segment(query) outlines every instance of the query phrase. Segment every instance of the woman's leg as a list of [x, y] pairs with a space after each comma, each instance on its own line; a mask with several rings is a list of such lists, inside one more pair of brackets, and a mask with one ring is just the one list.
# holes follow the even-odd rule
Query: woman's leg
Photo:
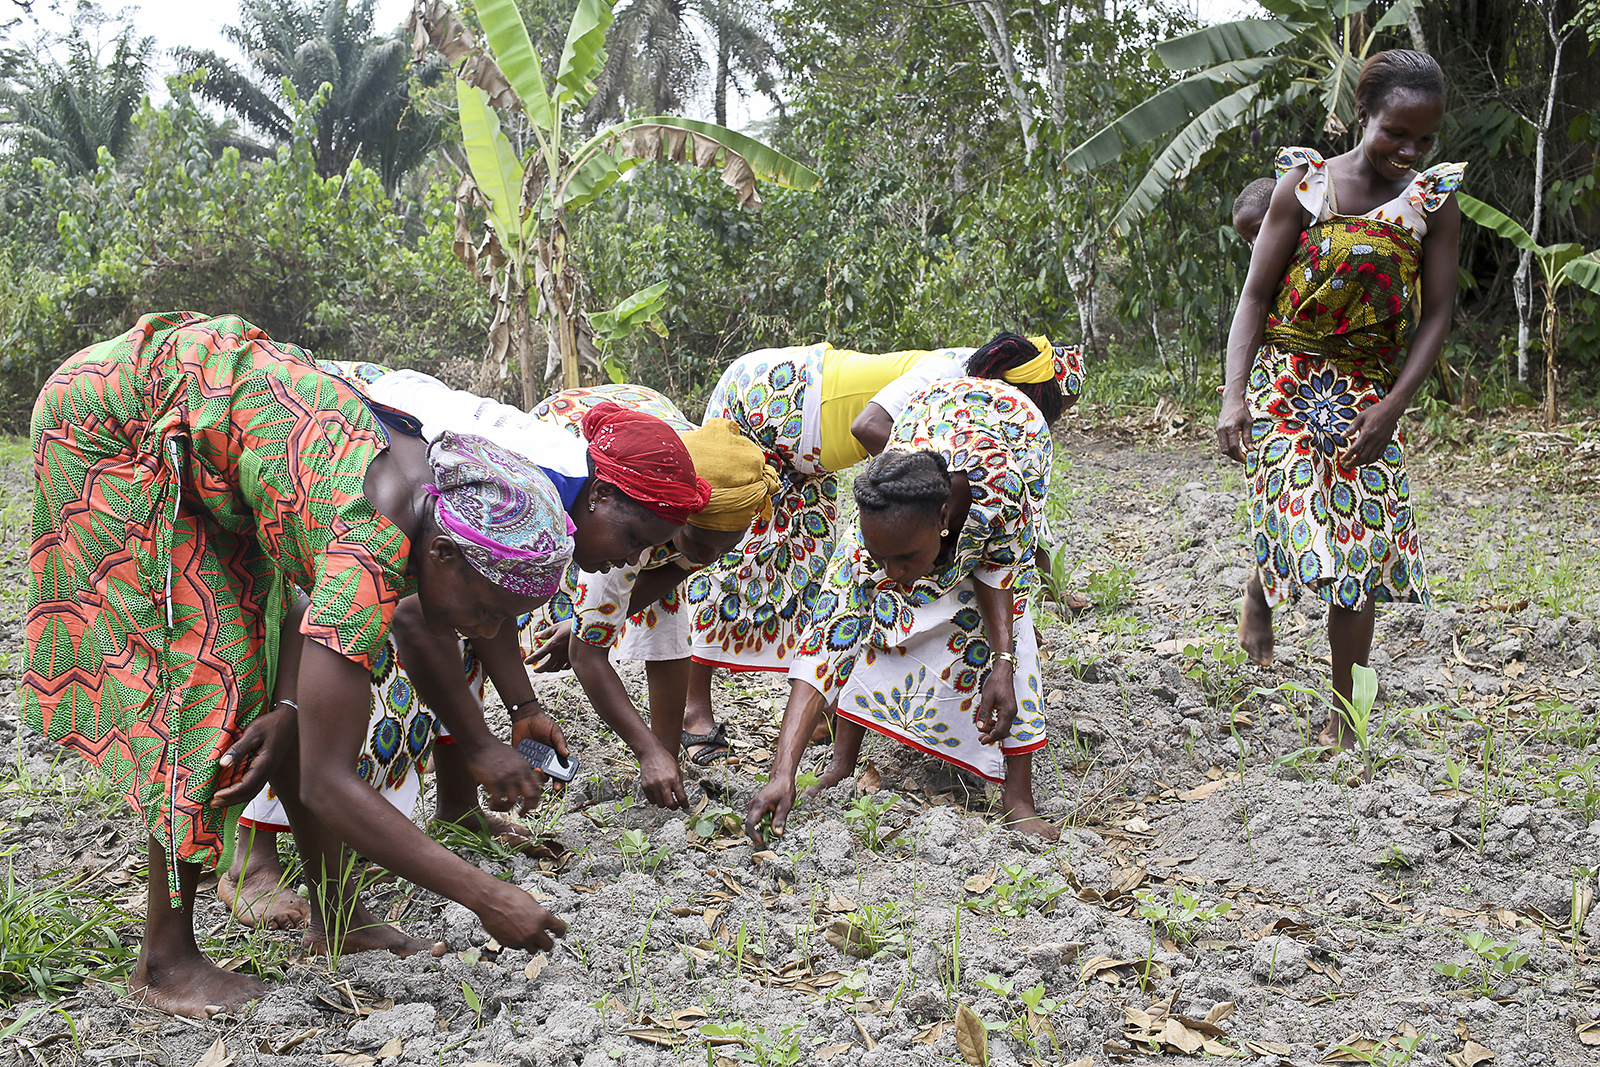
[[217, 895], [242, 926], [272, 929], [294, 929], [306, 926], [309, 915], [309, 904], [285, 883], [286, 873], [277, 853], [278, 832], [246, 827], [241, 820], [239, 848], [236, 846], [232, 868], [218, 877]]
[[214, 965], [201, 952], [195, 940], [193, 924], [194, 897], [200, 868], [198, 863], [178, 862], [176, 875], [181, 904], [177, 909], [170, 906], [166, 849], [152, 836], [148, 843], [149, 876], [145, 933], [138, 958], [129, 980], [129, 991], [144, 1003], [176, 1015], [202, 1019], [219, 1010], [235, 1012], [269, 988], [253, 976], [226, 971]]
[[[716, 725], [711, 700], [711, 687], [714, 668], [710, 665], [696, 660], [691, 660], [688, 670], [686, 700], [681, 729], [692, 734], [700, 735], [712, 731]], [[669, 750], [675, 750], [680, 740], [674, 737], [669, 745]]]
[[1036, 835], [1048, 840], [1056, 840], [1059, 836], [1059, 828], [1037, 815], [1032, 786], [1032, 771], [1033, 753], [1006, 754], [1006, 772], [1001, 801], [1004, 822], [1011, 828]]
[[1258, 567], [1252, 567], [1246, 586], [1239, 628], [1240, 644], [1254, 664], [1266, 667], [1272, 665], [1274, 653], [1274, 638], [1271, 609], [1266, 601]]
[[[1369, 599], [1363, 608], [1356, 610], [1330, 605], [1328, 611], [1328, 629], [1332, 668], [1332, 688], [1342, 701], [1349, 702], [1353, 699], [1353, 664], [1366, 665], [1369, 657], [1375, 621], [1375, 603]], [[1320, 743], [1348, 749], [1356, 744], [1358, 738], [1339, 707], [1331, 712], [1329, 725], [1319, 739]]]

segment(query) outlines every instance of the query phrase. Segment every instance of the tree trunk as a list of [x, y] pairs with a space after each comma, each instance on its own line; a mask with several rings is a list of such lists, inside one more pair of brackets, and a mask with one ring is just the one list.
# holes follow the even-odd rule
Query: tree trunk
[[1529, 380], [1529, 365], [1528, 348], [1531, 314], [1531, 271], [1533, 252], [1521, 249], [1518, 258], [1518, 265], [1513, 278], [1512, 288], [1518, 316], [1516, 353], [1517, 379], [1525, 385]]
[[[1544, 182], [1548, 144], [1559, 82], [1563, 48], [1568, 34], [1558, 33], [1555, 8], [1557, 0], [1545, 0], [1544, 11], [1547, 34], [1554, 47], [1554, 51], [1544, 110], [1535, 124], [1536, 148], [1533, 188], [1534, 203], [1532, 220], [1528, 232], [1534, 243], [1538, 244], [1542, 225]], [[1524, 250], [1519, 258], [1517, 295], [1519, 316], [1518, 337], [1518, 371], [1520, 380], [1527, 382], [1527, 345], [1528, 321], [1531, 317], [1531, 252]]]
[[719, 28], [719, 35], [714, 107], [716, 124], [727, 127], [727, 86], [729, 78], [730, 54], [730, 45], [726, 38], [726, 30]]
[[527, 284], [526, 269], [520, 264], [513, 264], [510, 269], [507, 296], [510, 303], [511, 320], [510, 327], [512, 352], [520, 373], [523, 410], [530, 410], [539, 399], [539, 378], [536, 374], [533, 353], [533, 324], [530, 303], [531, 292]]

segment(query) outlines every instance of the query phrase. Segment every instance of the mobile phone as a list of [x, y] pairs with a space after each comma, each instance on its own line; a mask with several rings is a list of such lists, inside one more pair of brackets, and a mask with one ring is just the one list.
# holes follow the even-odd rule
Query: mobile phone
[[578, 773], [579, 763], [576, 758], [564, 759], [551, 747], [529, 739], [524, 739], [516, 745], [517, 750], [534, 768], [542, 770], [550, 777], [563, 782], [570, 782]]

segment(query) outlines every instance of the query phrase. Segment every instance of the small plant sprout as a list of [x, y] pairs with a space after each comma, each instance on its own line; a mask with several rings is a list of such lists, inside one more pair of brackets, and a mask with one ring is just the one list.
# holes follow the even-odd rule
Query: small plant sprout
[[1464, 942], [1477, 958], [1475, 962], [1463, 964], [1435, 962], [1433, 966], [1438, 973], [1452, 979], [1475, 978], [1476, 984], [1470, 988], [1485, 996], [1491, 995], [1499, 978], [1512, 976], [1529, 962], [1529, 953], [1518, 951], [1517, 942], [1499, 942], [1480, 930], [1462, 934]]
[[653, 851], [650, 849], [648, 836], [643, 830], [631, 829], [624, 832], [616, 845], [626, 860], [642, 873], [653, 872], [670, 853], [670, 849], [664, 845]]
[[886, 834], [893, 832], [884, 825], [887, 814], [898, 804], [898, 799], [891, 794], [878, 799], [868, 793], [855, 798], [844, 817], [847, 826], [863, 845], [876, 852], [904, 843], [900, 837], [886, 838]]
[[[1388, 714], [1377, 709], [1377, 677], [1372, 668], [1356, 663], [1352, 667], [1353, 699], [1347, 703], [1337, 692], [1331, 695], [1293, 683], [1284, 683], [1272, 689], [1256, 689], [1258, 695], [1271, 695], [1284, 692], [1290, 692], [1310, 697], [1340, 712], [1356, 738], [1355, 752], [1363, 768], [1363, 778], [1370, 782], [1378, 769], [1395, 759], [1397, 755], [1383, 756], [1382, 751], [1389, 739], [1387, 731], [1390, 720]], [[1297, 757], [1319, 755], [1328, 750], [1328, 746], [1313, 746], [1292, 755]]]
[[1145, 918], [1163, 925], [1174, 942], [1181, 944], [1192, 944], [1204, 926], [1212, 920], [1229, 914], [1233, 908], [1232, 902], [1222, 900], [1207, 904], [1202, 902], [1199, 896], [1180, 885], [1174, 885], [1169, 903], [1157, 903], [1152, 890], [1139, 890], [1133, 894], [1141, 903], [1138, 913]]
[[1066, 883], [1053, 879], [1046, 880], [1032, 874], [1019, 864], [999, 866], [998, 873], [1005, 881], [997, 879], [992, 887], [979, 898], [964, 905], [970, 909], [1013, 918], [1022, 918], [1032, 909], [1048, 916], [1053, 910], [1057, 899], [1070, 888]]

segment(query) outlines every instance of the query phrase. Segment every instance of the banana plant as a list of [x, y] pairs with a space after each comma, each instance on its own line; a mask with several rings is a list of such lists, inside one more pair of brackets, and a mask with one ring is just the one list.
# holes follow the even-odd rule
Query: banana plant
[[[515, 0], [476, 0], [475, 9], [484, 40], [482, 45], [445, 0], [417, 0], [407, 25], [419, 53], [434, 46], [454, 65], [462, 144], [469, 165], [458, 190], [456, 252], [489, 286], [494, 309], [489, 338], [489, 357], [515, 363], [520, 370], [525, 407], [536, 403], [544, 380], [559, 372], [565, 388], [578, 385], [580, 357], [598, 366], [595, 332], [581, 306], [582, 282], [568, 254], [575, 212], [604, 194], [631, 168], [648, 161], [687, 163], [705, 169], [717, 166], [743, 208], [760, 208], [759, 179], [802, 190], [816, 186], [817, 174], [759, 141], [718, 125], [672, 116], [650, 116], [618, 122], [581, 141], [569, 123], [595, 91], [590, 79], [602, 62], [606, 33], [614, 18], [610, 0], [578, 0], [552, 84], [548, 83]], [[603, 334], [612, 339], [640, 324], [659, 325], [666, 287], [659, 283], [623, 300], [603, 317]], [[533, 334], [535, 316], [545, 324], [546, 357], [543, 375], [536, 373]], [[472, 205], [485, 208], [485, 231], [476, 241], [466, 221]], [[508, 125], [524, 136], [527, 152], [519, 154], [505, 130]]]
[[1328, 133], [1341, 136], [1356, 119], [1355, 91], [1361, 66], [1381, 34], [1406, 28], [1418, 0], [1397, 0], [1365, 30], [1365, 15], [1374, 0], [1261, 0], [1274, 19], [1248, 18], [1211, 26], [1156, 44], [1156, 60], [1175, 71], [1193, 71], [1130, 109], [1070, 151], [1061, 162], [1066, 170], [1083, 174], [1114, 161], [1127, 152], [1165, 139], [1165, 144], [1116, 213], [1111, 225], [1123, 228], [1149, 211], [1163, 196], [1206, 158], [1227, 131], [1254, 124], [1278, 108], [1302, 106], [1315, 99]]
[[1470, 196], [1457, 192], [1456, 197], [1462, 212], [1467, 218], [1509, 240], [1519, 248], [1531, 253], [1540, 266], [1544, 289], [1545, 303], [1542, 325], [1546, 367], [1546, 384], [1544, 419], [1546, 430], [1556, 426], [1558, 409], [1557, 372], [1557, 348], [1559, 309], [1557, 295], [1567, 284], [1575, 284], [1600, 295], [1600, 248], [1587, 251], [1579, 244], [1569, 242], [1542, 246], [1518, 223], [1497, 209]]

